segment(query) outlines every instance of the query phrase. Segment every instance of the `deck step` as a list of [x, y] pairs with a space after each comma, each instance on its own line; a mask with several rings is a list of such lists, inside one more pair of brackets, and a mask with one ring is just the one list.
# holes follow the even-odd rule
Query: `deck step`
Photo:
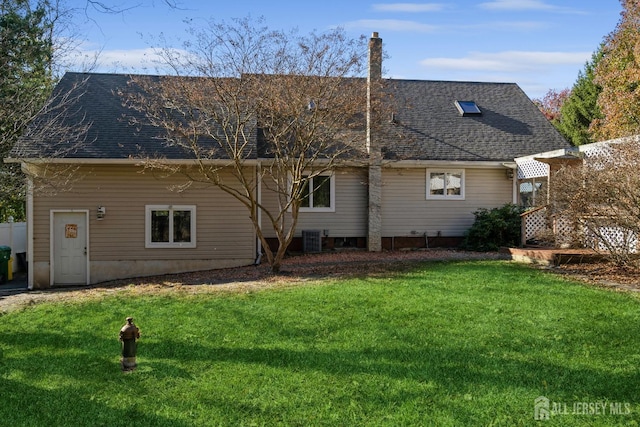
[[604, 256], [590, 249], [569, 249], [555, 248], [533, 247], [525, 247], [521, 248], [501, 248], [500, 252], [505, 253], [510, 255], [512, 260], [519, 262], [555, 266], [565, 264], [598, 262], [602, 260]]

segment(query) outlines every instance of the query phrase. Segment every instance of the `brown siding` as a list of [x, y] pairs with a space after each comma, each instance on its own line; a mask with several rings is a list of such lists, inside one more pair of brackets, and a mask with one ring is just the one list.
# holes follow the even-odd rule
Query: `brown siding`
[[[50, 209], [89, 209], [90, 256], [92, 261], [147, 260], [191, 260], [253, 258], [255, 251], [255, 235], [245, 207], [230, 196], [212, 186], [195, 186], [182, 193], [170, 191], [167, 186], [181, 183], [181, 179], [159, 179], [149, 173], [141, 174], [138, 167], [114, 166], [84, 167], [80, 172], [83, 178], [74, 183], [70, 190], [52, 195], [39, 194], [34, 195], [34, 262], [45, 262], [49, 260]], [[166, 249], [145, 249], [145, 205], [164, 205], [196, 205], [196, 248]], [[99, 205], [106, 208], [105, 218], [99, 222], [96, 218], [96, 209]]]
[[426, 232], [428, 236], [441, 236], [445, 237], [460, 236], [471, 226], [474, 220], [473, 212], [479, 208], [491, 208], [501, 206], [512, 201], [512, 181], [507, 179], [504, 168], [494, 169], [465, 169], [465, 200], [426, 200], [426, 168], [390, 169], [383, 169], [383, 201], [382, 206], [383, 230], [382, 235], [386, 237], [397, 236], [421, 236]]
[[[366, 169], [349, 168], [337, 170], [335, 174], [335, 212], [300, 212], [295, 236], [300, 236], [303, 230], [309, 229], [328, 230], [331, 237], [362, 237], [367, 235], [367, 174]], [[276, 197], [275, 193], [264, 190], [263, 195], [263, 202], [271, 209], [277, 209]], [[267, 237], [276, 237], [267, 218], [263, 215], [263, 229]]]

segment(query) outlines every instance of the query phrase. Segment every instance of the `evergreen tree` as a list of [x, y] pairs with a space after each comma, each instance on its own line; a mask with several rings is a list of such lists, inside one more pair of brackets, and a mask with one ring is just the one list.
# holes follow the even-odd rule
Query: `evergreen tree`
[[590, 125], [594, 120], [602, 117], [600, 110], [597, 104], [598, 97], [601, 91], [601, 87], [594, 82], [594, 71], [603, 55], [601, 46], [592, 56], [591, 60], [585, 64], [584, 70], [579, 73], [578, 78], [572, 89], [570, 94], [560, 109], [560, 120], [554, 123], [556, 127], [563, 135], [566, 139], [576, 146], [593, 142], [595, 142], [589, 130]]
[[[53, 50], [51, 13], [53, 9], [49, 0], [40, 0], [33, 2], [26, 0], [0, 0], [0, 159], [4, 158], [27, 125], [44, 103], [53, 86], [52, 67]], [[20, 219], [24, 216], [24, 178], [17, 165], [0, 162], [0, 222], [10, 215]]]

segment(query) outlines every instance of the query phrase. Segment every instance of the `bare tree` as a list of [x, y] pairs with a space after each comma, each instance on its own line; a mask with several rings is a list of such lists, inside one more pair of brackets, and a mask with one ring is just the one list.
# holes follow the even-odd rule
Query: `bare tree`
[[[120, 14], [140, 6], [143, 4], [140, 2], [130, 5], [122, 5], [124, 4], [109, 1], [87, 0], [83, 8], [86, 14], [90, 10], [94, 10], [99, 13], [108, 14]], [[177, 9], [181, 8], [181, 2], [177, 0], [162, 0], [162, 3], [171, 8]]]
[[34, 191], [53, 194], [62, 191], [70, 191], [73, 182], [80, 178], [75, 173], [79, 166], [60, 162], [52, 162], [51, 159], [63, 159], [69, 155], [73, 156], [76, 150], [86, 144], [88, 131], [91, 125], [85, 118], [79, 102], [85, 92], [86, 78], [66, 84], [59, 84], [53, 91], [51, 95], [36, 113], [34, 118], [26, 128], [11, 152], [9, 157], [4, 160], [8, 163], [21, 163], [23, 169], [27, 170], [34, 183]]
[[594, 154], [589, 156], [578, 166], [567, 166], [562, 168], [553, 176], [550, 201], [556, 215], [572, 219], [576, 233], [575, 238], [585, 243], [586, 245], [602, 252], [616, 264], [626, 268], [638, 267], [638, 259], [635, 255], [640, 248], [640, 174], [638, 170], [638, 157], [640, 153], [640, 141], [635, 139], [604, 146]]
[[[168, 146], [182, 150], [185, 159], [194, 159], [195, 168], [180, 167], [147, 153], [144, 166], [172, 173], [181, 173], [185, 178], [183, 189], [197, 182], [204, 182], [218, 187], [234, 197], [246, 207], [272, 270], [278, 272], [287, 248], [293, 239], [301, 206], [326, 183], [320, 178], [339, 165], [367, 162], [365, 123], [367, 87], [364, 77], [367, 53], [365, 39], [351, 40], [340, 30], [304, 35], [269, 30], [262, 22], [246, 18], [227, 23], [211, 22], [207, 28], [192, 30], [193, 40], [184, 46], [184, 50], [164, 49], [164, 58], [177, 75], [169, 77], [133, 77], [131, 89], [122, 94], [131, 108], [144, 112], [147, 121], [164, 131], [164, 141]], [[277, 248], [271, 248], [261, 224], [264, 218], [277, 237]], [[275, 196], [278, 205], [274, 208], [262, 202], [259, 191], [263, 188]], [[232, 171], [236, 182], [227, 182], [222, 177], [221, 170]]]

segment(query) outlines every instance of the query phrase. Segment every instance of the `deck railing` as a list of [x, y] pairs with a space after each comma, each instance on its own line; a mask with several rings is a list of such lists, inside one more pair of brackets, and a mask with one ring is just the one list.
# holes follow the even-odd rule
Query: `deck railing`
[[521, 216], [521, 246], [525, 246], [528, 241], [538, 236], [547, 235], [553, 230], [548, 226], [547, 209], [547, 205], [531, 209], [522, 213]]
[[589, 224], [589, 218], [585, 217], [576, 220], [566, 215], [550, 215], [547, 205], [528, 210], [521, 214], [521, 246], [526, 246], [532, 239], [542, 246], [563, 247], [584, 247], [602, 251], [624, 250], [630, 253], [640, 253], [640, 238], [636, 232], [615, 225], [603, 224], [601, 220], [599, 225]]

